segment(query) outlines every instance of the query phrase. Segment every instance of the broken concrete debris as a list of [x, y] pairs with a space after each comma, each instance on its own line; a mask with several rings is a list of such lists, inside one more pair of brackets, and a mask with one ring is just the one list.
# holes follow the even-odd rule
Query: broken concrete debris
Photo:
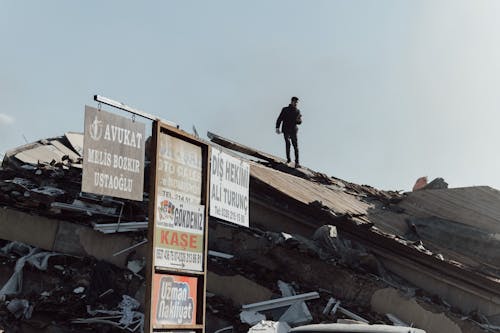
[[290, 327], [287, 323], [283, 322], [267, 321], [264, 320], [251, 327], [248, 331], [248, 333], [288, 333], [290, 329]]
[[84, 292], [85, 288], [83, 287], [78, 287], [76, 288], [72, 291], [76, 294], [80, 294]]
[[73, 147], [72, 142], [83, 141], [83, 134], [67, 132], [65, 136], [40, 141], [20, 147], [5, 153], [0, 174], [0, 204], [20, 209], [28, 209], [32, 213], [82, 224], [94, 223], [98, 229], [101, 222], [108, 225], [102, 227], [103, 231], [109, 231], [109, 224], [120, 222], [134, 222], [134, 225], [125, 225], [119, 232], [129, 231], [144, 230], [145, 224], [137, 221], [146, 221], [147, 213], [147, 194], [143, 202], [127, 200], [115, 200], [111, 198], [81, 192], [81, 150]]
[[[278, 318], [280, 322], [285, 322], [291, 325], [297, 325], [306, 323], [311, 321], [312, 317], [304, 302], [305, 301], [319, 298], [319, 295], [316, 291], [304, 294], [287, 296], [257, 303], [244, 305], [242, 307], [243, 311], [240, 316], [245, 323], [252, 324], [256, 322], [256, 320], [262, 318], [255, 313], [260, 313], [265, 317], [266, 310], [278, 310], [279, 312]], [[281, 285], [285, 284], [281, 280]], [[272, 315], [276, 316], [276, 312]]]
[[[352, 318], [373, 324], [380, 323], [391, 326], [393, 322], [384, 315], [388, 312], [384, 307], [374, 313], [371, 302], [377, 291], [394, 285], [403, 295], [407, 295], [409, 290], [414, 290], [410, 299], [416, 299], [429, 309], [431, 313], [442, 314], [441, 325], [446, 326], [445, 321], [464, 325], [463, 332], [481, 332], [480, 326], [461, 321], [459, 314], [453, 314], [451, 308], [443, 308], [437, 304], [424, 292], [411, 285], [405, 285], [401, 280], [391, 276], [391, 284], [386, 283], [383, 278], [372, 274], [379, 274], [375, 266], [373, 273], [364, 268], [354, 264], [350, 269], [346, 263], [339, 265], [338, 256], [326, 261], [320, 257], [320, 246], [315, 242], [309, 239], [307, 248], [311, 249], [315, 243], [318, 252], [302, 250], [306, 247], [299, 246], [300, 241], [291, 234], [284, 236], [280, 233], [261, 233], [219, 224], [211, 226], [210, 233], [213, 237], [209, 246], [215, 250], [230, 253], [234, 256], [233, 271], [221, 261], [210, 261], [209, 269], [225, 275], [229, 278], [238, 274], [246, 276], [275, 292], [275, 300], [287, 293], [285, 285], [293, 285], [293, 289], [301, 291], [300, 285], [319, 291], [320, 299], [308, 301], [307, 304], [313, 318], [313, 322], [333, 321], [345, 318]], [[422, 328], [427, 325], [420, 317], [412, 319], [411, 312], [398, 312], [397, 317], [410, 322], [415, 326]], [[266, 315], [266, 320], [280, 321], [282, 313]], [[250, 326], [263, 317], [253, 315], [253, 321], [248, 320]], [[287, 277], [288, 283], [276, 283], [276, 279]], [[224, 290], [218, 290], [219, 295], [224, 296]], [[279, 275], [273, 272], [284, 268]], [[250, 285], [246, 284], [242, 289], [248, 289]], [[323, 311], [329, 302], [329, 310]], [[286, 243], [293, 239], [293, 244]], [[346, 310], [342, 312], [339, 307]], [[392, 308], [389, 302], [388, 308]]]
[[399, 326], [410, 327], [410, 325], [404, 322], [398, 318], [394, 315], [390, 313], [387, 313], [386, 315], [389, 320], [391, 320], [391, 321], [394, 325]]
[[302, 326], [290, 329], [289, 332], [294, 333], [298, 332], [305, 333], [328, 332], [345, 332], [353, 333], [357, 332], [362, 333], [407, 333], [427, 333], [423, 330], [414, 328], [394, 326], [380, 325], [355, 324], [349, 323], [332, 323], [330, 324], [315, 324]]
[[[0, 251], [1, 265], [1, 281], [5, 281], [1, 289], [3, 297], [0, 301], [0, 327], [9, 332], [36, 331], [37, 328], [52, 326], [60, 332], [70, 332], [83, 324], [97, 332], [104, 331], [106, 327], [111, 327], [132, 332], [141, 332], [144, 318], [142, 311], [139, 311], [140, 303], [129, 295], [135, 295], [143, 284], [143, 280], [124, 270], [104, 262], [97, 262], [91, 258], [81, 258], [48, 252], [17, 242], [0, 241], [3, 246]], [[6, 280], [6, 271], [11, 271], [12, 275]], [[104, 289], [111, 285], [115, 289]]]
[[[93, 317], [87, 318], [80, 318], [72, 320], [72, 323], [77, 324], [106, 324], [119, 329], [134, 332], [142, 332], [144, 324], [144, 314], [135, 310], [140, 306], [139, 302], [131, 297], [123, 294], [123, 299], [118, 305], [119, 310], [91, 310], [91, 306], [87, 306], [87, 313]], [[102, 314], [106, 316], [97, 316]]]
[[145, 278], [137, 273], [143, 270], [146, 265], [146, 262], [144, 258], [140, 259], [137, 259], [129, 261], [127, 265], [127, 268], [138, 277], [142, 279]]
[[29, 320], [31, 317], [33, 310], [33, 306], [31, 305], [30, 304], [28, 300], [24, 299], [19, 299], [15, 298], [17, 299], [13, 299], [7, 303], [7, 310], [8, 310], [14, 315], [16, 319], [24, 318]]
[[323, 314], [328, 314], [335, 315], [337, 311], [337, 310], [341, 312], [350, 318], [351, 318], [359, 322], [368, 324], [370, 322], [369, 321], [354, 313], [340, 306], [341, 302], [340, 301], [333, 298], [330, 298], [324, 310], [323, 309]]
[[415, 183], [412, 189], [412, 191], [415, 191], [423, 189], [428, 183], [428, 178], [425, 176], [418, 178]]
[[[313, 319], [313, 318], [305, 302], [306, 301], [300, 301], [291, 305], [283, 314], [279, 319], [279, 321], [288, 323], [292, 326], [305, 325], [303, 324], [310, 323]], [[281, 292], [283, 297], [286, 297], [296, 295], [296, 293], [292, 285], [280, 280], [278, 282], [278, 287]]]
[[449, 184], [445, 182], [443, 178], [438, 177], [433, 180], [429, 183], [427, 181], [427, 177], [419, 177], [414, 185], [412, 191], [426, 190], [443, 189], [447, 189]]
[[60, 255], [56, 253], [40, 252], [40, 249], [18, 242], [11, 242], [0, 249], [0, 252], [6, 254], [11, 252], [22, 255], [16, 262], [14, 272], [10, 278], [0, 290], [0, 296], [6, 295], [6, 296], [18, 294], [22, 289], [23, 277], [23, 269], [26, 263], [28, 263], [41, 270], [47, 270], [48, 259], [53, 256]]
[[249, 304], [242, 306], [242, 309], [248, 311], [261, 311], [273, 309], [291, 305], [297, 302], [319, 298], [319, 294], [316, 292], [311, 292], [304, 294], [291, 296], [274, 299], [257, 303]]
[[260, 313], [254, 311], [250, 311], [243, 310], [240, 314], [240, 319], [242, 323], [245, 323], [250, 325], [254, 325], [262, 321], [266, 320], [266, 316]]
[[[212, 134], [214, 142], [257, 158], [262, 162], [251, 161], [251, 228], [244, 229], [213, 218], [209, 219], [207, 298], [207, 333], [261, 331], [267, 329], [282, 330], [285, 326], [298, 327], [308, 323], [360, 321], [372, 324], [399, 325], [406, 323], [433, 332], [483, 332], [497, 329], [500, 324], [499, 299], [500, 263], [494, 251], [485, 252], [485, 248], [495, 248], [500, 230], [500, 194], [491, 188], [449, 189], [443, 179], [437, 179], [412, 193], [378, 190], [366, 185], [357, 185], [304, 168], [290, 169], [278, 158]], [[67, 133], [62, 137], [43, 140], [6, 153], [0, 172], [0, 204], [4, 209], [29, 212], [34, 220], [42, 216], [58, 223], [47, 223], [53, 231], [35, 240], [42, 249], [6, 240], [19, 240], [14, 221], [9, 225], [1, 221], [0, 239], [0, 283], [1, 288], [0, 328], [22, 331], [41, 330], [54, 327], [63, 332], [85, 328], [97, 332], [140, 331], [143, 325], [144, 261], [141, 251], [146, 240], [149, 180], [145, 179], [144, 202], [115, 199], [81, 192], [81, 174], [82, 134]], [[99, 244], [118, 241], [118, 235], [121, 243], [105, 253]], [[273, 305], [267, 309], [243, 309], [255, 303]], [[68, 244], [57, 243], [54, 237], [62, 235]], [[299, 297], [312, 293], [316, 298], [304, 300]], [[283, 324], [262, 323], [263, 318]], [[283, 299], [295, 301], [282, 307]]]

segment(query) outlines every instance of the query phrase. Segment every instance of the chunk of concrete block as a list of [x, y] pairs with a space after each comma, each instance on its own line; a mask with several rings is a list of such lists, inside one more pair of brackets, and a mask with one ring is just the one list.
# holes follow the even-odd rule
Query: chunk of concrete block
[[[60, 225], [54, 247], [55, 251], [77, 255], [81, 255], [92, 256], [98, 259], [106, 261], [122, 268], [126, 267], [125, 256], [113, 256], [113, 254], [123, 249], [133, 245], [133, 240], [130, 236], [118, 234], [103, 234], [86, 226], [81, 226], [71, 223], [66, 223], [62, 222]], [[139, 253], [143, 245], [135, 250]]]
[[253, 326], [249, 329], [248, 333], [286, 333], [290, 330], [290, 326], [287, 323], [283, 322], [265, 321], [261, 321], [261, 322]]
[[246, 323], [250, 325], [255, 325], [260, 322], [266, 320], [266, 316], [260, 313], [252, 311], [242, 311], [240, 314], [240, 318], [241, 322]]
[[291, 305], [279, 319], [280, 322], [285, 322], [293, 326], [303, 325], [311, 322], [313, 318], [305, 302], [302, 301]]
[[415, 326], [430, 332], [463, 333], [462, 329], [454, 322], [443, 313], [434, 313], [425, 309], [417, 303], [415, 299], [407, 297], [394, 288], [387, 288], [376, 291], [373, 295], [371, 301], [371, 306], [374, 311], [380, 313], [392, 313], [400, 319]]
[[39, 216], [28, 214], [7, 208], [0, 208], [0, 238], [6, 240], [17, 241], [47, 250], [53, 250], [53, 245], [56, 237], [58, 226], [60, 221]]
[[245, 304], [253, 303], [271, 299], [273, 293], [268, 289], [240, 275], [228, 276], [222, 276], [209, 271], [207, 275], [207, 291], [214, 293], [214, 294], [226, 297], [232, 300], [238, 306]]

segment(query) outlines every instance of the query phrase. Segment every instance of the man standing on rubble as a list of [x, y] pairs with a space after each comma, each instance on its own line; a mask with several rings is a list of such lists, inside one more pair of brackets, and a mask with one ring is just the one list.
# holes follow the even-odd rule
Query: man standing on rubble
[[[279, 116], [276, 122], [276, 133], [279, 134], [282, 132], [285, 140], [286, 148], [287, 163], [291, 163], [290, 152], [290, 140], [294, 148], [295, 158], [295, 167], [298, 168], [300, 167], [299, 160], [299, 154], [297, 136], [298, 129], [297, 125], [302, 123], [301, 115], [300, 111], [297, 107], [298, 101], [299, 99], [296, 97], [292, 97], [291, 102], [288, 107], [283, 107]], [[281, 123], [283, 123], [282, 127], [280, 132], [280, 127]]]

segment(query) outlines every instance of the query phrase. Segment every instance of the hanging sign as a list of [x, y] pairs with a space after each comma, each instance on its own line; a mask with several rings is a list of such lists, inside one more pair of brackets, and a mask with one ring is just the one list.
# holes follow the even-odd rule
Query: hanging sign
[[249, 226], [249, 188], [250, 168], [249, 164], [218, 149], [212, 147], [211, 152], [211, 166], [210, 189], [210, 215], [227, 221], [247, 227]]
[[145, 125], [136, 121], [91, 107], [85, 105], [83, 169], [82, 180], [82, 191], [91, 193], [141, 201], [143, 200], [144, 162], [145, 148]]
[[200, 205], [202, 189], [202, 152], [200, 147], [161, 132], [158, 149], [156, 209], [155, 214], [155, 227], [153, 243], [154, 247], [154, 264], [157, 268], [203, 271], [203, 262], [204, 252], [203, 243], [205, 220], [205, 206]]
[[153, 277], [153, 297], [151, 305], [152, 315], [152, 323], [153, 328], [162, 328], [163, 325], [192, 325], [196, 323], [197, 295], [197, 277], [191, 277], [155, 273]]
[[149, 247], [148, 258], [147, 291], [145, 307], [145, 332], [205, 333], [205, 303], [207, 243], [208, 205], [209, 152], [210, 146], [185, 132], [156, 120], [153, 124], [152, 157], [152, 185], [150, 189], [150, 224], [148, 230]]

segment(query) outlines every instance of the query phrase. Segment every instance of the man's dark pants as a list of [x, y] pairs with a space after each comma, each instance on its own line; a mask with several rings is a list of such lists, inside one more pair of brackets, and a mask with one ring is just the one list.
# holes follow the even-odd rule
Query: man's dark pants
[[297, 136], [297, 131], [295, 131], [291, 133], [283, 133], [286, 145], [286, 151], [287, 161], [289, 162], [291, 161], [290, 156], [290, 140], [294, 148], [295, 158], [295, 163], [299, 164], [299, 154]]

